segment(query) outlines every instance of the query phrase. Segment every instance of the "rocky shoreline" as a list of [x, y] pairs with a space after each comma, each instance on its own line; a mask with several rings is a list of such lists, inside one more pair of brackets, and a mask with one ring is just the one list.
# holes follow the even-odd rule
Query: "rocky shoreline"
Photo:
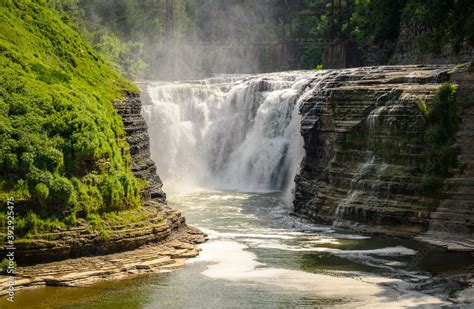
[[[100, 281], [121, 279], [127, 277], [173, 270], [184, 265], [186, 259], [197, 256], [199, 252], [198, 244], [205, 242], [208, 238], [202, 232], [194, 228], [182, 226], [166, 240], [160, 243], [153, 243], [145, 245], [138, 249], [113, 254], [64, 260], [57, 262], [44, 263], [31, 266], [17, 267], [14, 287], [16, 292], [21, 290], [43, 286], [83, 287]], [[8, 277], [0, 277], [0, 295], [5, 295], [8, 291], [9, 281]]]

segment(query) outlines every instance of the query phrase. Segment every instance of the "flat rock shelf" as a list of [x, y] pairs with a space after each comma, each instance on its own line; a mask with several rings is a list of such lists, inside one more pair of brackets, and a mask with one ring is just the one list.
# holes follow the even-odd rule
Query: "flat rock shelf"
[[[155, 273], [172, 270], [184, 265], [185, 260], [198, 255], [200, 249], [195, 245], [207, 241], [207, 236], [195, 228], [183, 226], [167, 240], [159, 244], [155, 243], [147, 245], [135, 250], [100, 256], [79, 258], [16, 268], [15, 291], [42, 286], [54, 286], [81, 287], [101, 281], [119, 279], [135, 275]], [[0, 277], [0, 295], [6, 295], [9, 282], [8, 277]]]

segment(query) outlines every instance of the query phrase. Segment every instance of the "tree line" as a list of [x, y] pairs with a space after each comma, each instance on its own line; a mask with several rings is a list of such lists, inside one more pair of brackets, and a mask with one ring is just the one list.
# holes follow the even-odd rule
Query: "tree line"
[[[169, 39], [208, 42], [284, 42], [296, 39], [352, 40], [361, 45], [389, 45], [395, 52], [402, 25], [418, 29], [415, 45], [420, 53], [439, 53], [444, 46], [449, 46], [455, 54], [466, 48], [474, 46], [474, 1], [469, 0], [270, 0], [64, 0], [49, 0], [49, 4], [63, 14], [65, 18], [71, 18], [84, 35], [98, 51], [104, 55], [115, 68], [131, 78], [135, 78], [139, 72], [144, 72], [157, 55], [147, 50], [165, 47]], [[316, 45], [300, 43], [298, 47], [300, 67], [308, 69], [313, 68], [322, 63], [323, 47]], [[167, 20], [171, 18], [167, 2], [172, 3], [171, 21], [172, 33], [167, 33]], [[263, 53], [259, 59], [264, 63], [272, 53]]]

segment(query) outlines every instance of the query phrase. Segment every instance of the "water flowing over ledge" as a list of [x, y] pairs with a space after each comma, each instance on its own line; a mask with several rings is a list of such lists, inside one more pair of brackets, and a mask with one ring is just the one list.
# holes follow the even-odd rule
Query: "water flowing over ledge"
[[300, 132], [301, 117], [299, 113], [299, 105], [309, 90], [308, 85], [315, 78], [315, 74], [310, 72], [286, 72], [252, 76], [238, 76], [214, 78], [193, 82], [155, 83], [149, 85], [147, 89], [152, 104], [143, 106], [143, 113], [148, 125], [151, 137], [152, 157], [157, 164], [159, 174], [164, 180], [166, 190], [177, 191], [190, 190], [202, 187], [209, 187], [223, 190], [263, 192], [270, 191], [285, 191], [289, 193], [294, 186], [293, 180], [304, 155], [302, 138]]

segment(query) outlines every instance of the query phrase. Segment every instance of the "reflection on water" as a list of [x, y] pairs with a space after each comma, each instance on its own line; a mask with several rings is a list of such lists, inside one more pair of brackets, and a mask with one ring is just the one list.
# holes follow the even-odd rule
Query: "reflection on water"
[[[447, 294], [458, 286], [432, 287], [441, 284], [433, 280], [433, 274], [468, 267], [470, 255], [449, 253], [439, 248], [424, 245], [407, 240], [356, 235], [328, 227], [313, 224], [289, 215], [290, 210], [279, 193], [242, 193], [199, 191], [194, 193], [170, 195], [170, 203], [184, 213], [189, 223], [202, 229], [210, 235], [210, 241], [202, 246], [203, 250], [200, 256], [189, 261], [187, 266], [174, 272], [116, 281], [106, 282], [83, 288], [63, 288], [47, 287], [18, 293], [13, 308], [259, 308], [334, 306], [414, 306], [423, 304], [432, 306], [446, 304]], [[1, 307], [6, 307], [6, 302], [0, 302]], [[437, 291], [430, 295], [426, 290]], [[450, 259], [457, 263], [445, 263]]]

